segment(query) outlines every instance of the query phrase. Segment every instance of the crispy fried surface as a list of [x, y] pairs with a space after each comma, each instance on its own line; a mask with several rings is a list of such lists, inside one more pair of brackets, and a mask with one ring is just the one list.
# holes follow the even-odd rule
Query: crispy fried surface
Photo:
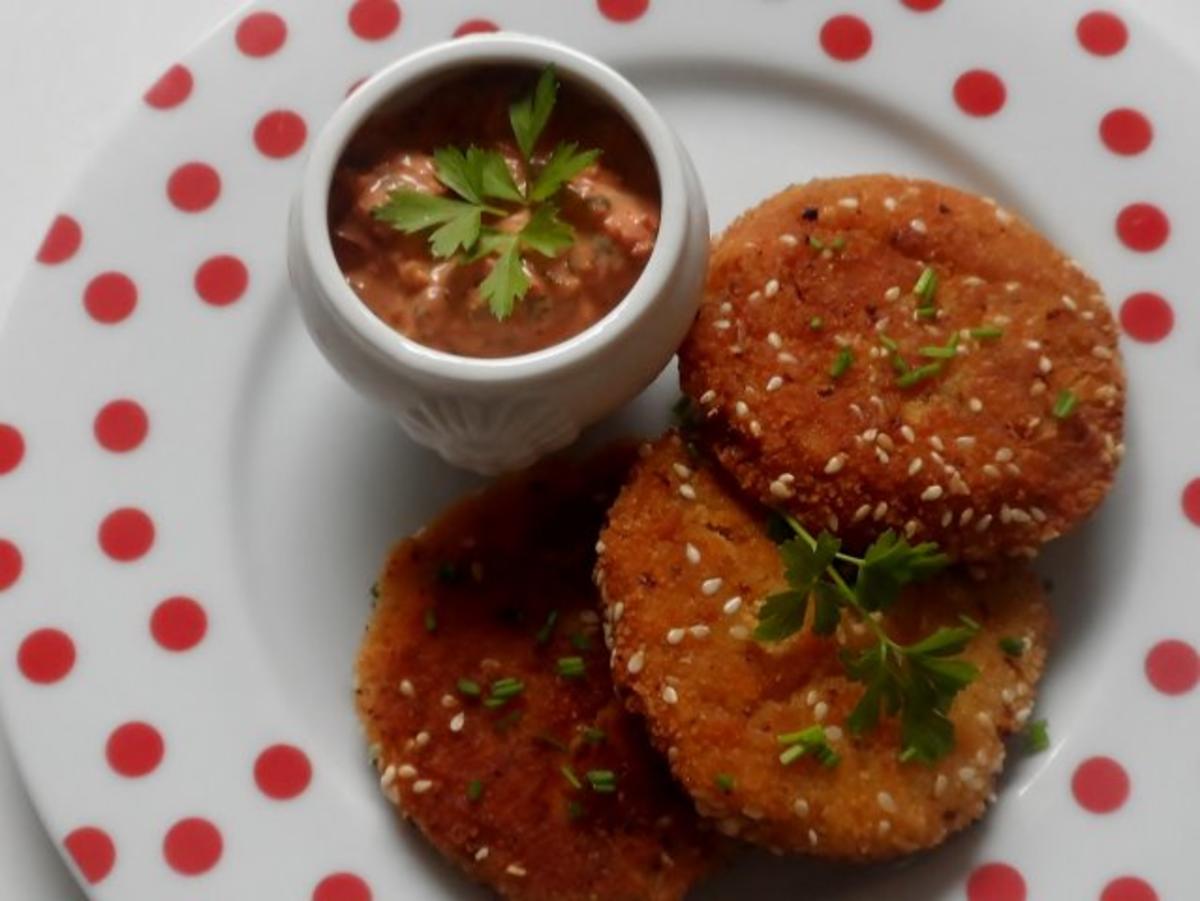
[[[358, 708], [386, 794], [440, 850], [477, 879], [515, 899], [678, 899], [709, 866], [715, 837], [705, 831], [648, 742], [642, 725], [616, 701], [605, 656], [591, 575], [596, 537], [605, 511], [628, 468], [630, 453], [613, 451], [581, 466], [557, 462], [497, 484], [453, 508], [424, 532], [396, 546], [381, 577], [379, 599], [360, 652]], [[526, 685], [522, 695], [493, 710], [455, 689], [461, 677], [477, 682], [486, 698], [494, 680], [516, 676]], [[587, 677], [569, 681], [556, 676], [556, 660], [570, 655], [584, 658]], [[586, 786], [589, 770], [614, 770], [618, 791], [599, 795]], [[550, 639], [540, 645], [536, 636], [554, 610], [558, 613]], [[585, 785], [575, 790], [561, 769], [567, 765]], [[473, 779], [483, 784], [478, 801], [467, 797]], [[604, 738], [587, 740], [586, 728], [603, 729]]]
[[[938, 542], [950, 553], [974, 560], [1031, 555], [1041, 543], [1069, 530], [1094, 509], [1110, 487], [1121, 454], [1125, 387], [1112, 316], [1097, 284], [1026, 224], [981, 198], [931, 183], [883, 175], [811, 181], [778, 194], [736, 220], [715, 246], [703, 308], [680, 352], [682, 388], [701, 404], [707, 437], [722, 462], [749, 493], [785, 505], [804, 521], [833, 525], [850, 546], [863, 546], [888, 527]], [[941, 375], [902, 389], [881, 336], [893, 339], [911, 368], [936, 361], [919, 355], [922, 347], [946, 345], [954, 331], [994, 325], [1004, 329], [1001, 338], [966, 337]], [[911, 292], [926, 264], [937, 272], [939, 319], [916, 319], [917, 300]], [[1066, 389], [1078, 396], [1078, 408], [1065, 420], [1051, 414]], [[842, 346], [850, 348], [854, 361], [843, 376], [833, 379], [830, 370]]]
[[[913, 641], [967, 613], [984, 627], [963, 655], [981, 669], [981, 676], [957, 697], [951, 710], [957, 736], [956, 750], [933, 766], [898, 762], [899, 730], [895, 720], [886, 718], [875, 732], [857, 740], [845, 732], [830, 741], [843, 760], [832, 770], [806, 757], [785, 768], [780, 762], [777, 735], [821, 723], [841, 730], [863, 687], [846, 679], [837, 655], [840, 643], [860, 647], [870, 634], [843, 628], [837, 637], [819, 638], [807, 630], [780, 644], [760, 644], [748, 636], [754, 628], [756, 601], [785, 585], [776, 545], [763, 533], [763, 510], [742, 500], [713, 466], [689, 454], [677, 435], [662, 438], [640, 463], [610, 513], [597, 570], [614, 644], [614, 676], [635, 710], [645, 713], [655, 744], [668, 754], [673, 771], [705, 815], [718, 818], [722, 831], [774, 847], [842, 859], [883, 859], [935, 845], [982, 814], [1005, 756], [1001, 739], [1029, 717], [1050, 623], [1040, 584], [1024, 563], [1008, 563], [982, 584], [953, 573], [910, 589], [885, 618], [886, 629], [899, 641]], [[1025, 637], [1029, 647], [1019, 659], [1006, 656], [996, 642], [1005, 636]], [[715, 781], [719, 773], [733, 777], [733, 789], [724, 792]]]

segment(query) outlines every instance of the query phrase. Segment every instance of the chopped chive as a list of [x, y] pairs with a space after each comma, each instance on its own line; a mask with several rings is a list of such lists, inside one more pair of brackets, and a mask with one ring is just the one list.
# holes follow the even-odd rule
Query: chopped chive
[[478, 698], [481, 693], [481, 689], [478, 683], [472, 680], [464, 678], [460, 678], [457, 682], [457, 688], [460, 693], [466, 696]]
[[777, 740], [780, 745], [788, 746], [806, 743], [811, 743], [825, 740], [825, 735], [824, 728], [819, 725], [814, 725], [801, 730], [790, 733], [781, 734], [777, 736]]
[[1050, 745], [1050, 739], [1048, 733], [1048, 722], [1044, 719], [1040, 719], [1030, 723], [1025, 730], [1026, 748], [1032, 753], [1037, 753], [1047, 750]]
[[833, 239], [829, 246], [833, 251], [840, 251], [844, 249], [847, 243], [846, 239], [843, 235], [839, 235]]
[[524, 691], [524, 684], [518, 679], [511, 677], [507, 677], [493, 683], [490, 690], [492, 698], [507, 700], [520, 694]]
[[809, 246], [816, 250], [820, 250], [824, 249], [825, 245], [823, 241], [815, 235], [810, 235], [808, 240]]
[[925, 346], [920, 348], [919, 353], [923, 357], [939, 359], [949, 359], [954, 358], [957, 354], [956, 349], [952, 347], [934, 346]]
[[571, 644], [578, 650], [585, 652], [591, 650], [591, 642], [587, 636], [581, 632], [575, 632], [570, 637]]
[[897, 379], [897, 385], [902, 388], [907, 388], [940, 374], [943, 368], [943, 364], [939, 362], [924, 365], [915, 369], [910, 370], [900, 375]]
[[898, 375], [904, 375], [910, 371], [910, 366], [904, 358], [898, 354], [894, 353], [891, 357], [892, 366]]
[[824, 728], [818, 724], [796, 732], [777, 735], [777, 742], [787, 747], [778, 757], [783, 766], [789, 765], [801, 757], [810, 754], [824, 766], [829, 767], [836, 766], [840, 761], [840, 757], [828, 744]]
[[906, 763], [916, 758], [919, 752], [914, 746], [909, 746], [904, 748], [898, 756], [899, 762]]
[[576, 656], [574, 657], [566, 657], [558, 659], [556, 667], [558, 675], [564, 678], [579, 678], [585, 675], [585, 664], [581, 657]]
[[931, 304], [938, 286], [938, 279], [936, 273], [933, 268], [928, 266], [923, 269], [911, 292]]
[[558, 615], [557, 609], [550, 612], [544, 624], [539, 630], [536, 636], [536, 642], [539, 646], [547, 644], [552, 636]]
[[1052, 410], [1054, 416], [1059, 419], [1066, 419], [1073, 413], [1077, 406], [1078, 402], [1077, 396], [1071, 390], [1064, 390], [1059, 393]]
[[453, 584], [461, 580], [462, 576], [462, 570], [460, 566], [455, 563], [449, 561], [445, 561], [438, 566], [437, 575], [437, 580], [444, 584]]
[[838, 379], [846, 373], [850, 368], [854, 359], [851, 349], [847, 347], [843, 347], [837, 355], [830, 369], [830, 376], [834, 379]]
[[732, 791], [735, 784], [734, 777], [729, 774], [721, 773], [715, 776], [714, 781], [719, 790], [727, 794]]
[[824, 322], [822, 317], [818, 316], [813, 316], [810, 320], [810, 329], [814, 331], [821, 331], [824, 327]]
[[509, 699], [508, 697], [490, 697], [483, 700], [483, 705], [489, 709], [498, 709], [506, 705]]
[[1004, 330], [999, 326], [982, 326], [970, 329], [970, 335], [975, 338], [983, 340], [990, 339], [998, 339], [1004, 334]]
[[998, 639], [998, 644], [1003, 653], [1011, 657], [1018, 657], [1022, 656], [1025, 650], [1025, 642], [1022, 638], [1010, 636], [1006, 636]]
[[607, 736], [604, 730], [597, 727], [588, 726], [582, 728], [582, 734], [585, 741], [594, 745], [599, 744], [605, 740]]
[[473, 802], [478, 801], [482, 796], [484, 787], [482, 781], [477, 779], [469, 780], [466, 790], [467, 799]]
[[884, 334], [880, 334], [879, 339], [884, 348], [893, 353], [898, 352], [899, 347], [896, 341]]
[[425, 630], [430, 633], [434, 633], [437, 629], [438, 623], [436, 614], [433, 608], [430, 608], [425, 611], [423, 619]]
[[563, 765], [560, 769], [560, 771], [569, 784], [576, 790], [581, 790], [584, 786], [573, 770], [569, 765]]
[[576, 801], [569, 801], [567, 805], [567, 810], [569, 819], [574, 820], [581, 818], [585, 812], [583, 805]]
[[959, 620], [965, 625], [972, 629], [979, 631], [983, 627], [978, 621], [966, 614], [959, 613]]
[[923, 319], [931, 319], [936, 318], [937, 312], [937, 308], [930, 306], [921, 306], [915, 311], [918, 318]]
[[807, 753], [807, 749], [804, 745], [796, 744], [783, 751], [779, 756], [780, 762], [784, 765], [789, 765]]
[[378, 598], [380, 595], [380, 591], [378, 582], [371, 584], [370, 590], [370, 594], [372, 598]]
[[599, 793], [611, 793], [616, 791], [616, 776], [614, 772], [610, 770], [591, 770], [586, 773], [586, 778], [593, 790]]

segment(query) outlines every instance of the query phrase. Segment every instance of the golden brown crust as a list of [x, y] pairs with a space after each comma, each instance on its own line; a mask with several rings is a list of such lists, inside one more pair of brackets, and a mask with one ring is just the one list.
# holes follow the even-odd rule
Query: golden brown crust
[[[378, 602], [358, 659], [358, 708], [385, 792], [445, 855], [508, 898], [564, 901], [678, 899], [711, 865], [715, 836], [705, 830], [646, 739], [643, 726], [615, 699], [600, 632], [596, 591], [591, 580], [595, 541], [604, 511], [628, 469], [629, 453], [615, 451], [580, 466], [556, 462], [496, 485], [458, 504], [421, 534], [395, 547], [380, 581]], [[522, 679], [526, 690], [499, 710], [490, 710], [455, 689], [460, 677], [476, 681], [487, 696], [491, 683], [504, 676]], [[582, 780], [588, 770], [614, 770], [619, 788], [613, 795], [573, 789], [561, 769], [566, 765]], [[584, 657], [587, 677], [569, 681], [556, 676], [555, 661], [564, 656]], [[536, 636], [552, 611], [558, 611], [552, 638], [540, 645]], [[482, 796], [474, 801], [467, 797], [471, 780], [482, 782]], [[583, 729], [602, 728], [604, 739], [589, 742]], [[435, 631], [426, 630], [427, 611], [436, 615]], [[571, 815], [572, 802], [582, 805], [582, 815]]]
[[[1039, 544], [1071, 529], [1097, 506], [1111, 485], [1122, 450], [1124, 383], [1112, 315], [1096, 283], [1025, 223], [983, 199], [933, 183], [879, 175], [813, 181], [784, 191], [736, 220], [714, 247], [704, 306], [680, 352], [682, 388], [702, 407], [705, 435], [723, 464], [747, 491], [763, 500], [785, 505], [805, 522], [833, 524], [851, 546], [863, 546], [888, 527], [940, 543], [948, 552], [973, 560], [1032, 555]], [[922, 346], [945, 345], [955, 331], [999, 324], [1000, 338], [965, 337], [941, 375], [901, 389], [881, 334], [895, 341], [911, 367], [931, 362], [918, 354]], [[918, 319], [912, 290], [926, 264], [937, 271], [939, 319]], [[1051, 411], [1064, 389], [1079, 398], [1074, 414], [1060, 421]], [[855, 360], [843, 377], [831, 379], [830, 368], [842, 346], [850, 347]]]
[[[983, 625], [963, 655], [979, 667], [982, 675], [957, 697], [950, 712], [958, 736], [954, 752], [933, 766], [898, 762], [899, 738], [895, 721], [885, 719], [877, 731], [855, 740], [843, 724], [863, 688], [847, 679], [837, 655], [840, 646], [859, 646], [870, 634], [843, 627], [836, 638], [820, 638], [807, 631], [774, 646], [752, 640], [757, 600], [785, 585], [777, 548], [763, 532], [763, 510], [742, 500], [714, 466], [689, 454], [678, 436], [668, 435], [641, 461], [610, 513], [597, 570], [614, 647], [613, 675], [634, 709], [645, 714], [654, 740], [703, 814], [718, 819], [721, 830], [764, 845], [839, 859], [868, 860], [888, 858], [935, 845], [984, 813], [1004, 758], [1002, 739], [1030, 716], [1034, 686], [1042, 670], [1050, 621], [1040, 585], [1024, 563], [1005, 564], [984, 584], [953, 573], [909, 589], [885, 619], [887, 630], [900, 641], [912, 641], [969, 614]], [[806, 757], [785, 768], [780, 762], [777, 736], [818, 722], [844, 730], [830, 741], [843, 760], [831, 770]], [[1018, 659], [1004, 655], [996, 642], [1006, 636], [1025, 638], [1028, 648]], [[724, 792], [715, 781], [719, 773], [733, 777], [733, 789]]]

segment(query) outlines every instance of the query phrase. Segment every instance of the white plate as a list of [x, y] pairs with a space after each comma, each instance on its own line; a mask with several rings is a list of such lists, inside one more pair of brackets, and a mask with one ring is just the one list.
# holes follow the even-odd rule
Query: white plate
[[[60, 223], [25, 282], [0, 348], [0, 686], [8, 735], [42, 818], [94, 898], [420, 899], [472, 893], [386, 807], [366, 762], [351, 704], [350, 673], [373, 577], [387, 547], [473, 483], [413, 446], [339, 382], [304, 336], [282, 270], [285, 205], [309, 136], [357, 78], [483, 14], [512, 29], [549, 34], [607, 59], [636, 81], [680, 129], [702, 173], [716, 224], [786, 183], [819, 174], [882, 170], [928, 175], [994, 195], [1031, 218], [1099, 277], [1123, 312], [1130, 379], [1128, 454], [1118, 488], [1091, 526], [1052, 548], [1040, 565], [1053, 580], [1061, 633], [1039, 709], [1051, 721], [1053, 751], [1012, 764], [997, 807], [980, 827], [905, 866], [851, 871], [800, 861], [744, 860], [696, 893], [700, 897], [968, 898], [972, 900], [1188, 898], [1196, 892], [1198, 693], [1195, 689], [1200, 622], [1189, 565], [1200, 544], [1200, 429], [1188, 243], [1200, 225], [1200, 130], [1191, 99], [1194, 73], [1128, 11], [1078, 27], [1089, 6], [1073, 2], [730, 2], [726, 0], [567, 0], [558, 3], [407, 0], [399, 17], [392, 1], [278, 2], [270, 19], [243, 13], [216, 32], [128, 117], [60, 207], [83, 235]], [[672, 372], [602, 432], [657, 431], [675, 390]], [[96, 417], [117, 399], [132, 399], [149, 422], [144, 438], [128, 405]], [[1153, 291], [1176, 309], [1172, 329], [1155, 301], [1126, 297]], [[1141, 202], [1170, 217], [1169, 235], [1157, 246], [1154, 218]], [[1133, 107], [1152, 125], [1148, 146], [1138, 117], [1110, 112]]]

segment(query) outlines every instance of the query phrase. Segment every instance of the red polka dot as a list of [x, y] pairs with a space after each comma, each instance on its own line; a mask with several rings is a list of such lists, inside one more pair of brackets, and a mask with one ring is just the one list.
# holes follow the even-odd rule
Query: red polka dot
[[1106, 885], [1100, 897], [1100, 901], [1158, 901], [1159, 896], [1151, 885], [1138, 877], [1124, 876], [1113, 880]]
[[193, 77], [189, 69], [182, 65], [173, 65], [144, 93], [144, 101], [151, 107], [162, 110], [168, 109], [181, 105], [190, 95], [194, 85]]
[[356, 875], [346, 872], [338, 872], [330, 875], [321, 880], [314, 890], [312, 896], [312, 901], [371, 901], [372, 893], [366, 882]]
[[393, 0], [356, 0], [348, 14], [349, 25], [354, 34], [364, 40], [374, 41], [384, 39], [396, 31], [400, 24], [402, 15], [399, 5]]
[[284, 744], [279, 744], [270, 747], [261, 752], [256, 760], [254, 768], [254, 778], [260, 790], [271, 799], [284, 800], [293, 798], [302, 793], [311, 781], [312, 770], [308, 757], [298, 748]]
[[215, 825], [203, 818], [186, 818], [175, 823], [166, 833], [163, 843], [163, 855], [170, 868], [183, 875], [192, 876], [205, 873], [218, 863], [223, 851], [223, 840], [220, 832]]
[[1110, 56], [1119, 52], [1126, 46], [1128, 39], [1128, 31], [1122, 20], [1111, 12], [1097, 11], [1085, 15], [1077, 22], [1076, 35], [1081, 45], [1091, 53], [1101, 56]]
[[249, 275], [247, 268], [238, 258], [230, 255], [218, 255], [204, 262], [196, 271], [194, 278], [194, 286], [197, 293], [205, 302], [215, 306], [225, 306], [235, 302], [242, 297], [248, 285]]
[[147, 514], [137, 508], [122, 508], [108, 515], [102, 522], [99, 529], [99, 542], [102, 549], [109, 557], [119, 562], [130, 562], [136, 560], [146, 554], [152, 546], [155, 535], [155, 528], [152, 520]]
[[105, 272], [93, 278], [86, 287], [83, 300], [85, 309], [94, 320], [103, 324], [115, 324], [127, 318], [135, 309], [138, 298], [138, 291], [135, 283], [125, 274], [118, 272]]
[[1200, 657], [1194, 647], [1188, 643], [1180, 640], [1171, 639], [1159, 642], [1147, 654], [1144, 665], [1147, 678], [1158, 691], [1170, 695], [1179, 695], [1187, 693], [1194, 689], [1200, 679]]
[[158, 731], [152, 726], [143, 722], [129, 722], [115, 729], [110, 735], [106, 745], [106, 758], [110, 766], [116, 773], [129, 778], [143, 777], [156, 769], [164, 755], [164, 742]]
[[23, 558], [17, 546], [8, 540], [0, 539], [0, 593], [11, 587], [19, 578], [23, 568]]
[[1200, 478], [1192, 480], [1185, 488], [1182, 497], [1182, 506], [1185, 514], [1195, 525], [1200, 525]]
[[60, 214], [54, 220], [44, 236], [36, 257], [38, 262], [49, 265], [59, 264], [68, 260], [77, 252], [82, 242], [82, 230], [78, 222], [70, 215]]
[[968, 115], [979, 117], [987, 117], [995, 114], [1005, 105], [1007, 91], [1003, 81], [993, 72], [981, 69], [965, 71], [954, 83], [953, 93], [956, 104]]
[[459, 25], [453, 32], [453, 37], [461, 37], [473, 34], [489, 33], [499, 31], [499, 26], [490, 20], [479, 18], [468, 20]]
[[838, 15], [827, 20], [821, 29], [819, 37], [821, 45], [829, 56], [840, 61], [853, 61], [861, 58], [868, 52], [872, 43], [872, 31], [865, 21], [853, 15]]
[[1121, 241], [1132, 250], [1140, 252], [1150, 252], [1159, 248], [1167, 241], [1170, 230], [1169, 219], [1161, 209], [1149, 203], [1136, 203], [1125, 207], [1118, 215], [1116, 223], [1116, 231]]
[[156, 642], [166, 650], [180, 652], [191, 649], [202, 640], [207, 630], [207, 616], [202, 606], [193, 599], [183, 596], [175, 596], [160, 602], [153, 611], [150, 621], [150, 631]]
[[1113, 759], [1103, 756], [1091, 757], [1079, 765], [1076, 769], [1072, 779], [1072, 790], [1078, 803], [1087, 810], [1093, 813], [1102, 814], [1113, 812], [1124, 804], [1130, 792], [1130, 781], [1123, 767]]
[[101, 409], [94, 420], [93, 429], [97, 441], [104, 449], [117, 453], [124, 453], [135, 449], [141, 445], [147, 435], [149, 426], [148, 416], [142, 407], [134, 400], [120, 399], [109, 403]]
[[52, 684], [64, 678], [72, 669], [76, 658], [75, 646], [71, 638], [63, 631], [53, 628], [43, 628], [29, 634], [22, 642], [18, 650], [18, 666], [23, 675], [30, 681], [38, 684]]
[[603, 16], [613, 21], [622, 23], [635, 21], [641, 17], [648, 11], [650, 0], [597, 0], [598, 7]]
[[218, 199], [221, 189], [221, 180], [217, 171], [209, 165], [201, 162], [189, 162], [178, 167], [170, 176], [167, 183], [167, 194], [170, 201], [178, 210], [191, 213], [200, 212], [211, 206]]
[[1123, 303], [1120, 310], [1120, 320], [1123, 328], [1129, 336], [1139, 341], [1151, 343], [1162, 340], [1171, 332], [1174, 322], [1173, 310], [1168, 302], [1157, 294], [1150, 292], [1141, 292], [1128, 297]]
[[248, 15], [239, 23], [235, 36], [237, 47], [247, 56], [259, 58], [271, 55], [282, 47], [287, 37], [287, 26], [285, 21], [275, 13], [263, 11]]
[[1003, 863], [988, 863], [976, 868], [970, 875], [967, 885], [967, 901], [1025, 901], [1027, 895], [1025, 882], [1020, 872], [1010, 865]]
[[944, 0], [901, 0], [904, 6], [918, 12], [926, 12], [935, 9], [941, 5]]
[[22, 460], [25, 452], [25, 444], [22, 434], [15, 427], [5, 423], [0, 423], [0, 477], [15, 470]]
[[112, 840], [105, 831], [96, 827], [87, 826], [76, 829], [65, 837], [63, 844], [86, 882], [92, 885], [99, 884], [111, 871], [116, 861], [116, 849]]
[[1112, 152], [1123, 155], [1135, 155], [1144, 151], [1151, 144], [1153, 137], [1153, 129], [1148, 119], [1139, 111], [1129, 108], [1119, 108], [1111, 111], [1102, 118], [1099, 128], [1101, 140]]
[[307, 136], [307, 127], [303, 118], [296, 113], [288, 110], [277, 110], [266, 114], [258, 122], [254, 130], [254, 141], [259, 151], [267, 157], [278, 159], [289, 157], [298, 151], [303, 145]]

